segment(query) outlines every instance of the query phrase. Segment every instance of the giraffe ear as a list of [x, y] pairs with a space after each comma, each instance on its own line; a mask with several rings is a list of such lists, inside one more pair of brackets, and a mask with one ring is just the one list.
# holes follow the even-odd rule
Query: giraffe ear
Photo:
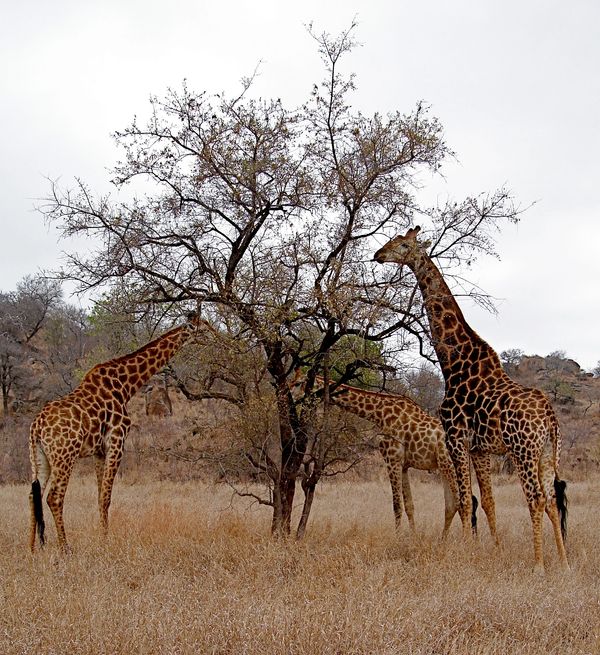
[[419, 247], [422, 251], [427, 252], [428, 252], [432, 244], [431, 240], [426, 240], [428, 241], [421, 242], [419, 243]]

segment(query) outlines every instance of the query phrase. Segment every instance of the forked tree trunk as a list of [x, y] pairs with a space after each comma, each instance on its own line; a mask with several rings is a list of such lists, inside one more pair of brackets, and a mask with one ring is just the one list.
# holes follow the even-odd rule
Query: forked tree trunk
[[307, 474], [302, 480], [302, 486], [305, 498], [301, 515], [296, 534], [296, 539], [300, 540], [304, 537], [314, 498], [316, 487], [322, 476], [325, 465], [325, 438], [329, 430], [329, 413], [330, 409], [329, 388], [329, 375], [328, 358], [326, 354], [324, 364], [323, 426], [320, 431], [315, 431], [314, 415], [309, 418], [311, 435], [307, 442], [307, 454], [311, 459], [305, 466]]
[[286, 537], [290, 535], [291, 531], [291, 520], [295, 490], [295, 480], [296, 476], [292, 479], [280, 477], [280, 480], [275, 484], [273, 494], [273, 512], [271, 528], [271, 533], [277, 537]]
[[277, 403], [281, 449], [281, 457], [279, 478], [274, 481], [274, 504], [271, 531], [275, 536], [286, 537], [291, 534], [291, 521], [296, 483], [302, 463], [306, 446], [306, 440], [301, 430], [292, 428], [292, 417], [291, 396], [285, 380], [277, 391]]
[[311, 475], [311, 476], [302, 480], [302, 486], [305, 496], [302, 512], [296, 533], [296, 539], [299, 540], [303, 539], [313, 503], [316, 486], [319, 480]]

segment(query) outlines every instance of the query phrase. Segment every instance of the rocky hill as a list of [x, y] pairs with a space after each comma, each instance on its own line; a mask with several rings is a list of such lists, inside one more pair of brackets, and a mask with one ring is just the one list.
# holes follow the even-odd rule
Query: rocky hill
[[600, 379], [582, 370], [578, 363], [571, 359], [554, 355], [543, 357], [535, 355], [520, 357], [518, 361], [505, 364], [506, 371], [514, 379], [524, 385], [542, 389], [549, 397], [559, 417], [563, 439], [562, 465], [574, 471], [581, 470], [584, 474], [591, 468], [600, 468]]

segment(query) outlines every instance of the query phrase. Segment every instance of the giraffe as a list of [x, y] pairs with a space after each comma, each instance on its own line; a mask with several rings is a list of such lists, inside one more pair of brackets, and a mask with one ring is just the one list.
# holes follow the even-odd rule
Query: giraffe
[[[464, 534], [468, 533], [468, 521], [471, 511], [471, 484], [469, 472], [469, 456], [477, 457], [483, 454], [509, 454], [517, 470], [532, 521], [535, 569], [544, 569], [542, 527], [544, 510], [548, 515], [552, 524], [559, 558], [563, 567], [568, 568], [565, 546], [566, 530], [566, 483], [559, 478], [559, 464], [561, 445], [560, 429], [553, 409], [548, 399], [540, 390], [524, 387], [510, 379], [503, 370], [498, 355], [469, 325], [442, 275], [427, 253], [429, 242], [421, 243], [416, 238], [421, 228], [416, 227], [392, 239], [375, 253], [374, 258], [379, 263], [389, 262], [408, 266], [415, 276], [423, 297], [433, 343], [445, 380], [445, 394], [440, 410], [440, 416], [446, 435], [447, 446], [456, 469], [459, 491], [459, 508]], [[495, 513], [490, 484], [490, 495], [480, 499], [488, 518]]]
[[68, 483], [76, 459], [94, 455], [101, 526], [105, 533], [108, 527], [108, 513], [114, 479], [124, 451], [124, 443], [131, 423], [126, 407], [133, 394], [172, 358], [177, 351], [201, 328], [209, 325], [192, 313], [187, 322], [165, 333], [134, 352], [97, 365], [86, 374], [77, 388], [67, 395], [46, 404], [35, 418], [30, 429], [29, 447], [33, 481], [30, 496], [30, 549], [34, 552], [36, 529], [42, 546], [45, 542], [42, 498], [48, 484], [47, 502], [55, 522], [60, 548], [69, 552], [63, 518], [63, 504]]
[[[415, 531], [413, 502], [408, 473], [409, 468], [440, 472], [444, 489], [445, 508], [442, 540], [446, 537], [453, 518], [458, 509], [458, 490], [455, 470], [446, 447], [444, 432], [440, 421], [427, 413], [407, 396], [365, 390], [341, 383], [333, 388], [330, 397], [332, 403], [376, 424], [383, 434], [379, 442], [378, 447], [386, 465], [392, 491], [393, 508], [396, 528], [400, 528], [404, 505], [410, 528]], [[473, 498], [471, 529], [476, 532], [476, 499]], [[319, 387], [323, 386], [325, 380], [317, 375], [316, 380]], [[485, 466], [486, 458], [481, 457], [481, 465]], [[479, 480], [480, 468], [476, 471]], [[492, 532], [495, 538], [495, 528]]]

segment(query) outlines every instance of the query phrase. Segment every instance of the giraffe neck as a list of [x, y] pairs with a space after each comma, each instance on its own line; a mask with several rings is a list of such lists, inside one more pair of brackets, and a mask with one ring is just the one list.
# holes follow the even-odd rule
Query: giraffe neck
[[188, 324], [173, 329], [134, 352], [96, 366], [84, 377], [81, 386], [101, 387], [109, 390], [121, 403], [127, 403], [134, 394], [156, 373], [163, 368], [174, 355], [188, 340], [192, 333]]
[[332, 403], [363, 418], [368, 419], [376, 423], [382, 427], [385, 425], [387, 410], [391, 404], [400, 405], [405, 401], [406, 407], [402, 407], [403, 413], [409, 409], [410, 401], [400, 396], [392, 396], [364, 390], [346, 385], [340, 385], [335, 391], [331, 398]]
[[413, 265], [408, 264], [415, 274], [423, 299], [428, 318], [433, 344], [444, 376], [446, 380], [460, 368], [470, 367], [473, 362], [487, 361], [487, 371], [502, 370], [500, 361], [495, 351], [468, 324], [458, 304], [441, 273], [429, 257], [423, 253], [421, 259]]

